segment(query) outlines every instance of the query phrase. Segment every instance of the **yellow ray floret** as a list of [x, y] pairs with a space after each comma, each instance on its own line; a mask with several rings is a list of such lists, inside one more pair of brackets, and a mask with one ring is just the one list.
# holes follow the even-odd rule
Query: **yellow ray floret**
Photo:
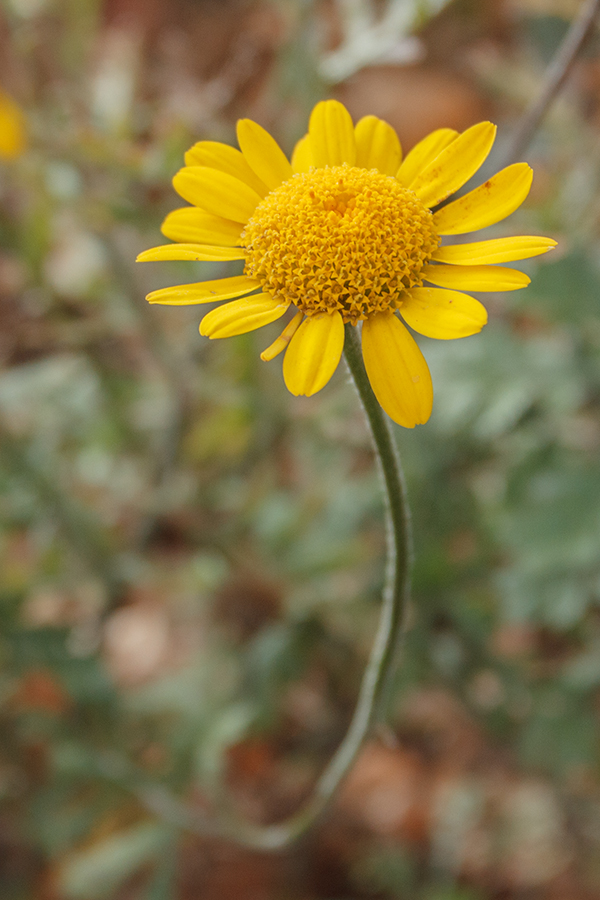
[[244, 274], [157, 290], [148, 295], [149, 302], [177, 306], [226, 301], [203, 317], [199, 332], [213, 339], [245, 334], [291, 313], [279, 336], [260, 356], [268, 361], [284, 351], [283, 378], [291, 394], [311, 396], [325, 386], [336, 369], [343, 351], [346, 329], [361, 327], [364, 366], [377, 400], [394, 421], [408, 428], [427, 421], [432, 409], [433, 391], [428, 365], [408, 328], [428, 338], [447, 340], [476, 334], [488, 322], [485, 307], [468, 292], [510, 291], [527, 286], [529, 276], [498, 264], [543, 254], [556, 245], [549, 237], [522, 236], [444, 245], [442, 236], [466, 234], [504, 220], [527, 198], [533, 174], [526, 162], [508, 166], [463, 196], [440, 207], [475, 174], [489, 154], [497, 129], [487, 121], [459, 133], [449, 128], [438, 129], [418, 143], [404, 158], [394, 128], [375, 116], [365, 116], [355, 125], [343, 104], [329, 99], [314, 106], [307, 134], [296, 144], [290, 164], [274, 138], [258, 124], [243, 118], [236, 129], [241, 150], [211, 141], [199, 141], [186, 155], [186, 166], [173, 178], [176, 191], [193, 206], [170, 212], [162, 226], [163, 233], [176, 243], [146, 251], [139, 260], [244, 260]]
[[235, 246], [240, 244], [242, 224], [216, 216], [194, 207], [184, 207], [173, 211], [167, 215], [161, 227], [162, 234], [171, 240], [186, 243], [195, 243], [230, 246]]
[[322, 101], [315, 106], [311, 115], [309, 123], [309, 133], [314, 166], [318, 167], [343, 165], [345, 163], [351, 166], [355, 166], [356, 156], [356, 145], [354, 127], [350, 115], [343, 105], [336, 101]]
[[444, 149], [458, 137], [458, 132], [448, 128], [435, 130], [411, 149], [400, 166], [396, 175], [399, 182], [406, 187], [411, 187], [412, 183], [421, 171], [425, 169]]
[[533, 170], [525, 163], [517, 163], [502, 170], [482, 185], [436, 212], [433, 219], [435, 227], [439, 235], [461, 234], [485, 228], [505, 218], [517, 209], [528, 195], [533, 177]]
[[480, 331], [487, 321], [487, 313], [484, 306], [476, 299], [461, 292], [437, 288], [415, 288], [403, 295], [400, 311], [405, 322], [415, 331], [427, 337], [439, 339], [453, 339], [472, 335]]
[[441, 287], [462, 290], [469, 290], [478, 292], [501, 291], [510, 291], [524, 288], [529, 284], [531, 279], [523, 272], [510, 268], [488, 265], [459, 266], [457, 265], [429, 264], [423, 267], [421, 273], [424, 280]]
[[237, 134], [239, 145], [244, 156], [251, 168], [267, 186], [271, 191], [292, 176], [292, 167], [277, 143], [268, 132], [256, 123], [248, 119], [241, 119], [237, 125]]
[[431, 413], [433, 398], [433, 389], [428, 366], [418, 346], [407, 330], [393, 314], [389, 311], [375, 314], [363, 323], [362, 338], [364, 363], [373, 390], [380, 404], [395, 422], [409, 428], [427, 421]]
[[265, 197], [269, 189], [252, 169], [242, 152], [228, 145], [212, 141], [202, 141], [195, 144], [185, 155], [185, 163], [187, 167], [194, 167], [199, 166], [214, 169], [230, 175], [241, 181], [257, 193], [261, 197]]
[[187, 201], [214, 215], [245, 224], [249, 219], [262, 199], [253, 189], [233, 175], [205, 166], [184, 167], [174, 176], [173, 183], [176, 191]]
[[205, 316], [200, 325], [200, 333], [211, 338], [222, 338], [234, 336], [249, 332], [272, 322], [281, 317], [289, 307], [289, 303], [283, 303], [273, 299], [267, 292], [258, 295], [236, 300], [214, 309]]
[[310, 140], [310, 136], [307, 134], [297, 142], [292, 153], [291, 163], [292, 169], [294, 173], [309, 172], [314, 165], [313, 155]]
[[395, 175], [398, 170], [402, 155], [401, 145], [394, 129], [386, 122], [371, 114], [362, 118], [355, 127], [356, 154], [355, 164], [359, 167], [368, 169], [375, 168], [387, 175]]
[[151, 261], [176, 261], [180, 260], [199, 261], [227, 261], [244, 259], [246, 255], [244, 248], [238, 247], [213, 246], [198, 244], [185, 244], [181, 243], [157, 246], [139, 254], [136, 261], [140, 262]]
[[483, 122], [469, 128], [455, 139], [419, 173], [410, 186], [424, 205], [430, 208], [440, 203], [465, 184], [481, 166], [489, 154], [495, 138], [496, 126], [489, 122]]
[[433, 253], [431, 258], [436, 261], [461, 265], [495, 264], [529, 258], [545, 253], [556, 245], [556, 241], [547, 238], [534, 236], [520, 236], [495, 239], [467, 244], [453, 245], [440, 248]]
[[270, 361], [286, 349], [302, 321], [305, 316], [300, 310], [288, 324], [277, 339], [260, 354], [262, 361]]
[[215, 302], [252, 293], [260, 287], [260, 283], [256, 280], [243, 275], [209, 281], [165, 288], [154, 291], [147, 295], [146, 300], [153, 304], [176, 305], [191, 305]]
[[325, 313], [305, 318], [291, 341], [284, 358], [283, 369], [284, 380], [289, 391], [293, 394], [310, 396], [320, 390], [330, 379], [337, 367], [341, 357], [344, 343], [344, 328], [341, 315], [336, 312], [329, 314]]

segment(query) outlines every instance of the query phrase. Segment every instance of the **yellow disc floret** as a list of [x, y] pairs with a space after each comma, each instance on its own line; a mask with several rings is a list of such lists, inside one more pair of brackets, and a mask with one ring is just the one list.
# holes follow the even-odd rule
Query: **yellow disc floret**
[[344, 164], [297, 174], [269, 193], [256, 208], [242, 235], [247, 251], [245, 274], [257, 279], [273, 298], [292, 303], [308, 316], [338, 310], [345, 321], [354, 324], [375, 312], [400, 307], [402, 291], [422, 285], [421, 270], [441, 243], [433, 225], [433, 216], [413, 192], [401, 186], [394, 177]]

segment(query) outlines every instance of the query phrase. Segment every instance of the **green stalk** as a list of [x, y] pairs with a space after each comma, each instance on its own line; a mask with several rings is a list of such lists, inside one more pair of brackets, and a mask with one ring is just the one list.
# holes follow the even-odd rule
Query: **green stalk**
[[[383, 479], [387, 510], [388, 563], [379, 624], [370, 657], [363, 678], [355, 711], [346, 735], [320, 777], [307, 803], [296, 813], [284, 822], [266, 827], [254, 826], [222, 814], [217, 821], [195, 812], [160, 786], [137, 783], [134, 790], [143, 804], [156, 815], [173, 825], [204, 836], [217, 836], [256, 850], [269, 851], [281, 850], [295, 841], [313, 826], [328, 806], [341, 783], [349, 771], [381, 711], [394, 667], [410, 595], [410, 571], [412, 555], [412, 544], [410, 518], [403, 475], [389, 421], [373, 393], [363, 364], [361, 345], [356, 326], [346, 325], [344, 356], [368, 419]], [[127, 772], [126, 780], [130, 788], [137, 782], [133, 773]]]

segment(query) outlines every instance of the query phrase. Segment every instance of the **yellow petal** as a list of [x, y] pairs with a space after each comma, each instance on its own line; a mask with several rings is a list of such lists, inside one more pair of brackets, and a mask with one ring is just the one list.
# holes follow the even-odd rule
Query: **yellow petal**
[[263, 361], [269, 361], [273, 359], [281, 352], [286, 349], [297, 330], [304, 316], [303, 311], [298, 311], [292, 320], [288, 324], [279, 337], [267, 348], [259, 355]]
[[305, 318], [292, 339], [284, 357], [283, 372], [285, 383], [289, 391], [296, 396], [302, 395], [311, 396], [325, 386], [337, 368], [343, 350], [345, 333], [341, 314], [337, 312], [317, 315]]
[[241, 275], [197, 283], [181, 285], [157, 290], [147, 295], [146, 299], [149, 303], [169, 305], [192, 305], [219, 301], [250, 293], [260, 287], [260, 281]]
[[207, 336], [212, 339], [229, 337], [247, 333], [270, 323], [281, 317], [289, 307], [289, 303], [282, 303], [273, 299], [267, 292], [258, 295], [233, 301], [212, 310], [204, 316], [200, 325], [200, 334]]
[[296, 143], [292, 156], [291, 165], [294, 173], [308, 172], [314, 165], [312, 149], [308, 133]]
[[309, 132], [314, 164], [316, 167], [335, 166], [347, 163], [351, 166], [355, 165], [356, 155], [356, 144], [353, 125], [350, 114], [340, 102], [332, 100], [318, 102], [312, 112], [309, 123]]
[[404, 187], [409, 187], [421, 170], [427, 166], [453, 141], [458, 137], [458, 132], [447, 127], [434, 131], [414, 146], [406, 156], [396, 174], [398, 180]]
[[418, 346], [406, 328], [391, 311], [373, 314], [363, 323], [362, 336], [363, 357], [367, 374], [377, 400], [392, 420], [405, 427], [411, 428], [427, 421], [431, 413], [433, 398], [433, 389], [428, 366]]
[[465, 184], [480, 167], [488, 156], [495, 138], [496, 126], [489, 122], [481, 122], [468, 129], [451, 142], [436, 158], [417, 175], [410, 187], [427, 207], [432, 207], [441, 202]]
[[200, 141], [185, 153], [185, 165], [192, 167], [201, 166], [215, 169], [234, 176], [251, 188], [263, 198], [268, 192], [268, 187], [252, 169], [242, 153], [234, 147], [214, 141]]
[[185, 207], [171, 211], [168, 215], [160, 228], [164, 236], [174, 241], [185, 243], [205, 243], [217, 245], [234, 246], [240, 243], [242, 227], [240, 223], [235, 222], [213, 215], [195, 207]]
[[0, 92], [0, 159], [10, 160], [15, 159], [25, 151], [27, 143], [25, 118], [19, 106], [4, 92]]
[[525, 163], [517, 163], [500, 171], [482, 185], [436, 212], [433, 218], [434, 227], [439, 235], [462, 234], [478, 230], [494, 224], [507, 217], [518, 208], [528, 195], [533, 177], [533, 170]]
[[243, 156], [251, 168], [270, 190], [277, 188], [282, 182], [289, 179], [292, 175], [292, 168], [285, 155], [273, 137], [257, 123], [249, 119], [240, 119], [237, 124], [237, 137]]
[[556, 246], [556, 241], [548, 238], [535, 236], [514, 236], [478, 242], [445, 246], [437, 249], [432, 256], [432, 260], [457, 265], [472, 265], [493, 264], [518, 260], [533, 257], [544, 253]]
[[465, 337], [479, 332], [487, 322], [487, 312], [482, 304], [474, 298], [460, 292], [435, 288], [414, 288], [402, 295], [402, 305], [399, 311], [405, 321], [412, 329], [425, 336], [438, 339], [451, 339]]
[[175, 243], [155, 247], [140, 253], [137, 257], [136, 262], [151, 261], [176, 261], [180, 260], [199, 261], [224, 261], [244, 259], [246, 252], [244, 248], [205, 245], [201, 244], [189, 244]]
[[423, 279], [441, 287], [461, 290], [484, 291], [509, 291], [524, 288], [529, 284], [531, 279], [524, 273], [514, 269], [489, 265], [460, 266], [454, 265], [425, 265], [420, 273]]
[[174, 188], [184, 199], [214, 215], [245, 224], [252, 215], [261, 198], [252, 188], [228, 173], [204, 166], [194, 166], [181, 169], [173, 179]]
[[373, 115], [369, 115], [362, 118], [355, 127], [356, 152], [356, 166], [368, 169], [376, 168], [385, 175], [396, 175], [402, 156], [401, 146], [395, 130], [386, 122]]

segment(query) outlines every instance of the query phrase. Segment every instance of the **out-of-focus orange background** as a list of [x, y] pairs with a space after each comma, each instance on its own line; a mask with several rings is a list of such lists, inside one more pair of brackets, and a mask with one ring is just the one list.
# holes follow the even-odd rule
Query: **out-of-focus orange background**
[[138, 251], [162, 242], [159, 223], [180, 202], [170, 184], [188, 146], [200, 139], [234, 141], [236, 118], [251, 117], [269, 129], [290, 153], [318, 99], [337, 96], [356, 118], [374, 112], [396, 127], [406, 151], [432, 129], [494, 119], [500, 132], [488, 171], [498, 162], [582, 3], [573, 0], [1, 0], [0, 25], [0, 896], [4, 900], [600, 900], [600, 290], [599, 249], [600, 45], [595, 32], [525, 155], [536, 175], [527, 204], [492, 234], [540, 233], [560, 241], [552, 256], [524, 264], [533, 284], [518, 294], [484, 296], [491, 320], [480, 336], [456, 342], [421, 341], [437, 389], [433, 417], [414, 432], [397, 429], [413, 509], [416, 557], [410, 627], [390, 697], [387, 720], [364, 749], [332, 807], [312, 833], [279, 855], [238, 849], [233, 843], [180, 833], [141, 805], [134, 786], [159, 783], [208, 816], [229, 804], [257, 824], [278, 821], [298, 808], [348, 727], [377, 619], [385, 548], [382, 502], [368, 434], [344, 370], [315, 398], [292, 398], [283, 387], [280, 362], [261, 363], [265, 333], [209, 343], [198, 335], [199, 310], [148, 307], [143, 295], [160, 286], [235, 273], [235, 264], [133, 263]]

